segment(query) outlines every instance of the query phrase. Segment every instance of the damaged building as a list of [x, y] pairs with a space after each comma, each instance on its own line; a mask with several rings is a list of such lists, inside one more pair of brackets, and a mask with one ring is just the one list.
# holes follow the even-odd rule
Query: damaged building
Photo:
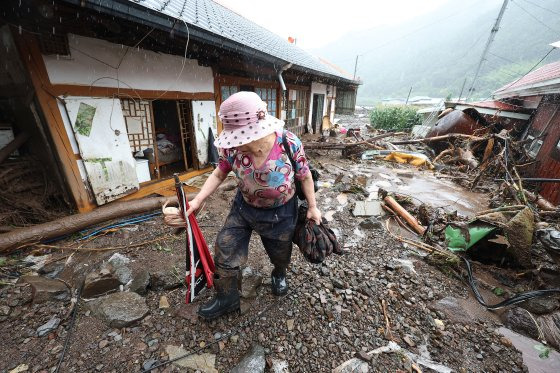
[[[173, 195], [171, 175], [178, 173], [185, 180], [211, 170], [210, 146], [222, 127], [217, 114], [221, 102], [237, 91], [255, 91], [268, 105], [269, 113], [284, 120], [288, 129], [298, 134], [320, 131], [324, 117], [333, 120], [335, 112], [352, 112], [359, 83], [345, 73], [232, 11], [210, 0], [190, 2], [184, 0], [160, 1], [59, 1], [25, 0], [19, 4], [5, 1], [1, 6], [3, 24], [0, 30], [3, 46], [0, 52], [4, 67], [0, 77], [2, 117], [0, 134], [1, 162], [10, 156], [26, 155], [53, 185], [57, 195], [82, 213], [113, 201], [139, 198], [152, 194]], [[0, 169], [7, 173], [11, 166]]]

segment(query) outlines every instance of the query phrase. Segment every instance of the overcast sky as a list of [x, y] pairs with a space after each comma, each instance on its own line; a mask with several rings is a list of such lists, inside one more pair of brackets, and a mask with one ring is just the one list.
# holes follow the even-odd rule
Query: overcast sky
[[303, 0], [215, 0], [254, 22], [287, 39], [290, 36], [297, 38], [297, 44], [301, 47], [307, 49], [319, 48], [349, 31], [372, 28], [382, 25], [402, 23], [415, 17], [429, 12], [443, 5], [448, 0]]

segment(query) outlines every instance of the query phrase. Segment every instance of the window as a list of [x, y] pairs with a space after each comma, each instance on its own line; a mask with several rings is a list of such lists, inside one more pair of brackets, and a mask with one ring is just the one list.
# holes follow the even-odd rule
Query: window
[[238, 92], [239, 91], [237, 86], [221, 86], [221, 98], [222, 102], [226, 100], [228, 98], [233, 94]]
[[267, 103], [267, 109], [269, 114], [275, 116], [276, 116], [276, 89], [274, 88], [261, 88], [257, 87], [256, 89], [255, 87], [255, 93], [256, 93], [260, 96], [263, 101]]
[[286, 127], [291, 131], [298, 135], [302, 135], [306, 127], [309, 107], [309, 92], [305, 90], [289, 90], [287, 97], [287, 104]]
[[528, 155], [533, 158], [536, 158], [542, 146], [543, 142], [542, 140], [534, 139], [530, 146], [528, 151]]
[[353, 114], [355, 109], [356, 95], [356, 90], [347, 90], [337, 89], [337, 93], [335, 103], [335, 114]]
[[70, 51], [69, 46], [68, 39], [66, 34], [54, 34], [50, 33], [48, 34], [41, 34], [38, 39], [39, 39], [39, 47], [42, 54], [46, 55], [70, 56]]

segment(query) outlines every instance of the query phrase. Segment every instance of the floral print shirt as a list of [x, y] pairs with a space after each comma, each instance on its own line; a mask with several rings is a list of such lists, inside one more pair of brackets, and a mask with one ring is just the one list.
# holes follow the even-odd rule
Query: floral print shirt
[[244, 154], [235, 148], [225, 149], [219, 148], [219, 159], [218, 168], [226, 174], [233, 170], [238, 179], [238, 186], [245, 201], [252, 206], [260, 208], [270, 208], [283, 205], [293, 197], [295, 193], [294, 175], [298, 180], [303, 180], [309, 171], [309, 167], [301, 141], [296, 135], [289, 131], [284, 131], [293, 158], [297, 167], [294, 171], [283, 145], [283, 131], [276, 131], [277, 139], [264, 163], [259, 167], [255, 165], [251, 154]]

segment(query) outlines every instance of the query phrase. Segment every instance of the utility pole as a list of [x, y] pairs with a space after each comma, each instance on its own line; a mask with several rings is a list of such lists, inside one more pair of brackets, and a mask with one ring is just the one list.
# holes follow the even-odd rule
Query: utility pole
[[509, 0], [504, 0], [498, 16], [492, 29], [488, 40], [486, 44], [484, 49], [476, 71], [472, 84], [467, 93], [466, 100], [467, 101], [474, 90], [475, 85], [480, 72], [481, 68], [486, 56], [491, 44], [493, 41], [498, 30], [504, 13], [508, 4]]
[[465, 78], [461, 88], [459, 96], [457, 101], [460, 102], [462, 95], [466, 82], [467, 78]]
[[356, 75], [357, 69], [358, 59], [359, 55], [357, 55], [355, 61], [355, 66], [354, 70], [353, 79], [354, 80], [356, 79]]
[[406, 100], [405, 105], [408, 105], [408, 103], [413, 87], [411, 86]]

